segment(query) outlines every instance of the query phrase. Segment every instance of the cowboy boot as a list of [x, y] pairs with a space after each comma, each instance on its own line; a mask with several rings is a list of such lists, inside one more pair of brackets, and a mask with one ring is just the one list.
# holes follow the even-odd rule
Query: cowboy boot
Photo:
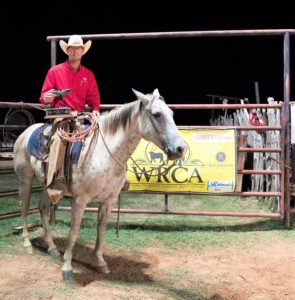
[[66, 184], [64, 178], [60, 177], [56, 178], [55, 178], [52, 184], [47, 189], [48, 196], [51, 201], [53, 204], [57, 204], [63, 197], [67, 189]]

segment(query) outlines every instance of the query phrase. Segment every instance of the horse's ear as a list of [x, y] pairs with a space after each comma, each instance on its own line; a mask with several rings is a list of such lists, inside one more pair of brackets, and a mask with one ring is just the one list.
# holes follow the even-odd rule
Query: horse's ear
[[149, 98], [147, 96], [140, 92], [135, 90], [135, 89], [132, 88], [133, 93], [136, 95], [137, 99], [141, 101], [145, 106], [149, 103]]
[[145, 95], [142, 93], [132, 88], [133, 93], [135, 94], [138, 99], [140, 99], [144, 98]]
[[158, 88], [153, 91], [153, 96], [160, 97], [160, 94]]

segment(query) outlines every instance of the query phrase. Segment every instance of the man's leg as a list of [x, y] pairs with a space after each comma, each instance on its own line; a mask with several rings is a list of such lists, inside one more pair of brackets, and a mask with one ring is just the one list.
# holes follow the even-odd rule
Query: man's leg
[[51, 139], [49, 152], [48, 159], [47, 184], [47, 190], [50, 200], [55, 204], [63, 197], [66, 187], [65, 180], [63, 172], [63, 167], [66, 148], [66, 141], [62, 140], [55, 131]]

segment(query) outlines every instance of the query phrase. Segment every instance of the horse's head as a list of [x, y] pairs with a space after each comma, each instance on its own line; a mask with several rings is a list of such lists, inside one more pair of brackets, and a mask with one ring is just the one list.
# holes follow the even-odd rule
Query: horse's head
[[165, 152], [170, 160], [174, 160], [183, 158], [186, 152], [187, 148], [186, 144], [180, 135], [177, 127], [175, 123], [173, 118], [173, 114], [172, 110], [168, 107], [163, 98], [159, 93], [158, 89], [154, 90], [153, 94], [149, 94], [145, 95], [133, 89], [133, 91], [137, 97], [141, 104], [141, 119], [139, 125], [139, 129], [142, 136], [145, 139], [152, 142]]

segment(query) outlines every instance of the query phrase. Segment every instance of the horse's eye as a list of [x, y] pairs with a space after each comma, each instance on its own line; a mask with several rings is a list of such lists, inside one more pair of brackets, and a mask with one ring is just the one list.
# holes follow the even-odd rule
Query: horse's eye
[[161, 113], [159, 112], [155, 112], [154, 114], [153, 112], [153, 117], [156, 118], [160, 118], [161, 117]]

